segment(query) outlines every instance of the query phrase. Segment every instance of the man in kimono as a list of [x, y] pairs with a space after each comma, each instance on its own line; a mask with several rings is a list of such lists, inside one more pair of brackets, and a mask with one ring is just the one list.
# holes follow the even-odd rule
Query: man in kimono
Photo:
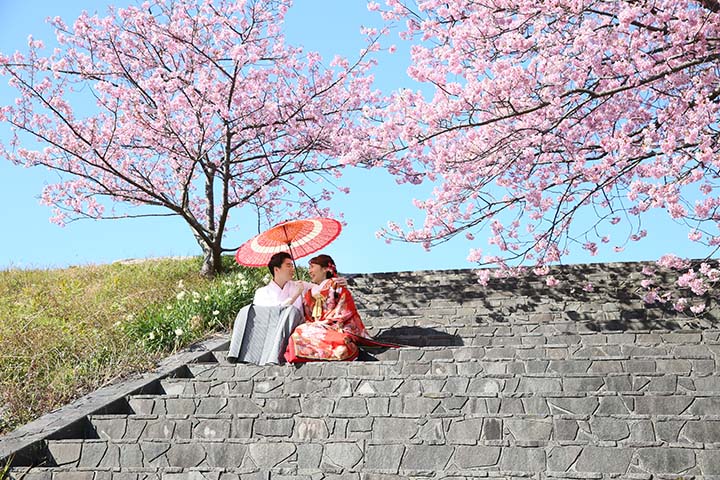
[[[284, 363], [284, 353], [290, 336], [295, 328], [303, 322], [303, 295], [313, 287], [312, 283], [294, 280], [294, 265], [292, 257], [286, 252], [280, 252], [272, 256], [268, 264], [268, 268], [273, 278], [266, 286], [261, 287], [256, 291], [252, 305], [244, 306], [236, 317], [227, 361], [234, 363], [238, 361], [262, 365]], [[347, 286], [346, 278], [340, 277], [336, 279], [338, 285]]]

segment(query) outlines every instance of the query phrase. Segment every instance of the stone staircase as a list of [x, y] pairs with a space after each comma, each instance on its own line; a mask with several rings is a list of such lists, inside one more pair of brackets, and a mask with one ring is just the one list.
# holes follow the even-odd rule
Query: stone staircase
[[[661, 479], [720, 478], [720, 378], [717, 363], [720, 347], [719, 312], [711, 308], [702, 318], [691, 318], [659, 307], [645, 308], [634, 289], [639, 285], [638, 264], [607, 264], [557, 268], [554, 273], [562, 285], [550, 290], [538, 279], [494, 281], [486, 289], [476, 284], [471, 271], [411, 272], [351, 276], [350, 285], [366, 325], [378, 337], [411, 345], [401, 349], [370, 352], [363, 361], [263, 367], [226, 363], [227, 341], [180, 367], [34, 443], [32, 454], [21, 454], [8, 476], [17, 480], [273, 479], [393, 479], [410, 478]], [[585, 292], [578, 285], [593, 281], [594, 292]]]

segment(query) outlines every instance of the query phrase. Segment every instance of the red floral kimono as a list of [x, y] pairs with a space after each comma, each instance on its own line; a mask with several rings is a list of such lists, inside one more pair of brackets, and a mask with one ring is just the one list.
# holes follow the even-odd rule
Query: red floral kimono
[[286, 361], [294, 363], [324, 360], [331, 361], [354, 360], [359, 354], [358, 343], [379, 346], [395, 346], [375, 342], [368, 333], [358, 313], [352, 297], [348, 289], [337, 285], [334, 279], [329, 279], [305, 293], [304, 303], [305, 323], [298, 326], [291, 335], [285, 355]]

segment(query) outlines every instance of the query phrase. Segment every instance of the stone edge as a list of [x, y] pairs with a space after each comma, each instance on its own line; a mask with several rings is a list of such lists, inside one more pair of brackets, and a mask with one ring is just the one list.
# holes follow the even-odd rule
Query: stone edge
[[125, 379], [94, 391], [15, 430], [0, 438], [0, 465], [6, 464], [9, 458], [23, 451], [39, 448], [40, 443], [48, 437], [64, 429], [72, 428], [73, 424], [98, 411], [161, 380], [181, 369], [187, 364], [196, 362], [210, 352], [228, 348], [227, 333], [220, 333], [202, 341], [195, 343], [175, 354], [161, 360], [154, 371], [132, 375]]

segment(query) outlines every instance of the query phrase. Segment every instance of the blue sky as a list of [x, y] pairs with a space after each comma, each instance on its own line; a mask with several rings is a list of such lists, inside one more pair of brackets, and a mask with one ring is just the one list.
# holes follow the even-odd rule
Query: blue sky
[[[199, 248], [189, 230], [180, 220], [151, 218], [116, 221], [79, 221], [62, 228], [49, 222], [50, 208], [39, 204], [38, 197], [44, 184], [55, 182], [56, 174], [44, 169], [18, 167], [0, 158], [0, 216], [3, 226], [0, 238], [0, 268], [52, 268], [73, 265], [106, 263], [127, 258], [198, 255]], [[407, 217], [421, 218], [412, 204], [412, 198], [427, 198], [428, 187], [419, 188], [399, 185], [384, 171], [353, 170], [347, 172], [342, 183], [352, 188], [349, 195], [338, 194], [332, 206], [336, 210], [344, 213], [347, 226], [339, 238], [323, 252], [333, 256], [342, 272], [368, 272], [473, 267], [466, 259], [469, 248], [486, 246], [481, 233], [473, 244], [461, 236], [426, 253], [419, 245], [389, 244], [375, 238], [375, 232], [390, 220], [402, 223]], [[328, 60], [336, 53], [353, 58], [364, 44], [359, 31], [360, 25], [377, 24], [377, 16], [367, 11], [365, 0], [296, 0], [286, 19], [286, 35], [289, 43], [317, 51]], [[58, 15], [70, 24], [82, 10], [105, 12], [106, 4], [124, 5], [127, 1], [111, 2], [80, 0], [30, 0], [23, 2], [2, 0], [0, 4], [0, 51], [6, 54], [25, 49], [28, 34], [48, 42], [54, 38], [52, 30], [45, 23], [45, 17]], [[622, 254], [609, 253], [591, 257], [579, 251], [564, 261], [570, 263], [597, 261], [650, 260], [672, 251], [683, 256], [696, 257], [705, 253], [694, 249], [683, 231], [658, 215], [644, 221], [650, 235], [643, 243], [629, 245]], [[404, 75], [408, 60], [401, 53], [387, 58], [376, 73], [377, 86], [387, 91], [404, 86], [411, 86]], [[226, 246], [239, 245], [255, 233], [251, 225], [228, 232]], [[3, 82], [0, 91], [2, 103], [12, 101], [12, 93]], [[0, 123], [0, 139], [8, 138], [8, 126]]]

